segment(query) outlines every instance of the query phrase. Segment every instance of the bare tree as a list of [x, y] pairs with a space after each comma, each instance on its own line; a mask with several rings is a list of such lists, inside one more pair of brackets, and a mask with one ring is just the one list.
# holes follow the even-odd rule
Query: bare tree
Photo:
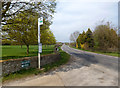
[[72, 42], [77, 43], [76, 41], [80, 33], [78, 32], [80, 31], [77, 31], [73, 32], [70, 36], [70, 41], [74, 41]]
[[73, 35], [71, 33], [70, 37], [70, 41], [76, 42], [74, 40], [74, 39]]
[[80, 33], [78, 32], [80, 31], [77, 31], [73, 32], [70, 36], [70, 41], [72, 41], [76, 42], [77, 39]]

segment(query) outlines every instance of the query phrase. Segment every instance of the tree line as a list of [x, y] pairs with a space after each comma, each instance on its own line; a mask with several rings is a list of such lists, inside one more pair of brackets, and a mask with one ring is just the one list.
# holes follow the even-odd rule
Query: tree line
[[89, 28], [88, 29], [86, 32], [84, 31], [78, 35], [78, 31], [73, 33], [74, 36], [75, 34], [79, 36], [77, 37], [75, 43], [76, 41], [76, 48], [78, 48], [86, 50], [98, 51], [107, 52], [116, 52], [118, 49], [118, 41], [120, 38], [120, 37], [117, 32], [117, 28], [113, 28], [111, 23], [109, 22], [104, 23], [100, 24], [95, 27], [94, 31], [90, 31], [92, 30]]

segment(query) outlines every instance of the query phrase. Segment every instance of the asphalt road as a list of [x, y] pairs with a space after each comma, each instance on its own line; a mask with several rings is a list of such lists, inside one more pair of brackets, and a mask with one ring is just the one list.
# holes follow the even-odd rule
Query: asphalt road
[[52, 70], [48, 72], [41, 75], [34, 76], [26, 78], [24, 78], [20, 80], [19, 79], [14, 81], [8, 82], [3, 84], [3, 86], [118, 86], [118, 59], [119, 58], [115, 57], [104, 55], [93, 53], [83, 51], [71, 48], [69, 46], [65, 45], [64, 45], [60, 48], [66, 52], [72, 55], [68, 63], [58, 68]]
[[111, 56], [100, 54], [89, 52], [75, 49], [68, 47], [70, 46], [64, 45], [63, 44], [62, 48], [64, 51], [74, 56], [79, 57], [79, 59], [81, 59], [85, 61], [85, 62], [89, 62], [87, 63], [88, 65], [93, 64], [98, 64], [103, 66], [107, 68], [108, 69], [113, 69], [114, 71], [118, 71], [118, 57]]

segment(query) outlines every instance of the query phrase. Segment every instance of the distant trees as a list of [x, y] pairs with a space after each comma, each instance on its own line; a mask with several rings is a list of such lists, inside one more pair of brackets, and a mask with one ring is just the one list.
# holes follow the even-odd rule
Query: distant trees
[[118, 47], [118, 35], [115, 27], [114, 29], [111, 24], [109, 23], [111, 22], [105, 22], [107, 23], [103, 23], [101, 24], [96, 26], [94, 31], [92, 32], [89, 27], [88, 29], [85, 33], [84, 31], [81, 33], [79, 35], [77, 39], [78, 48], [84, 49], [86, 50], [90, 50], [88, 49], [93, 50], [97, 50], [101, 51], [100, 50], [105, 52], [110, 51], [117, 51]]
[[91, 30], [90, 29], [89, 27], [88, 30], [85, 35], [85, 41], [88, 46], [89, 49], [90, 47], [90, 49], [94, 47], [94, 43], [93, 34]]
[[94, 44], [93, 35], [91, 30], [90, 29], [89, 27], [86, 33], [83, 31], [83, 33], [81, 35], [80, 33], [77, 39], [78, 47], [81, 48], [85, 49], [89, 49], [93, 48]]
[[82, 45], [83, 44], [85, 43], [85, 32], [83, 31], [81, 35], [80, 33], [77, 39], [78, 48], [83, 48]]
[[83, 44], [86, 42], [86, 38], [85, 31], [83, 31], [83, 32], [80, 36], [80, 43]]
[[100, 49], [104, 51], [106, 51], [111, 48], [117, 48], [118, 46], [118, 36], [116, 32], [111, 26], [109, 22], [106, 24], [104, 24], [96, 26], [95, 30], [94, 31], [94, 39], [96, 48]]

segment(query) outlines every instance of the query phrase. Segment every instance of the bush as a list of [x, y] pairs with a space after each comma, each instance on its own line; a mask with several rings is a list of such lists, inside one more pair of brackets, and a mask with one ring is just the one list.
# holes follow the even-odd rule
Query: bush
[[107, 52], [108, 52], [110, 48], [113, 49], [111, 48], [115, 49], [113, 48], [118, 48], [118, 37], [117, 33], [111, 26], [109, 22], [107, 24], [103, 24], [96, 26], [95, 30], [94, 31], [94, 38], [95, 46], [99, 47], [100, 51]]

